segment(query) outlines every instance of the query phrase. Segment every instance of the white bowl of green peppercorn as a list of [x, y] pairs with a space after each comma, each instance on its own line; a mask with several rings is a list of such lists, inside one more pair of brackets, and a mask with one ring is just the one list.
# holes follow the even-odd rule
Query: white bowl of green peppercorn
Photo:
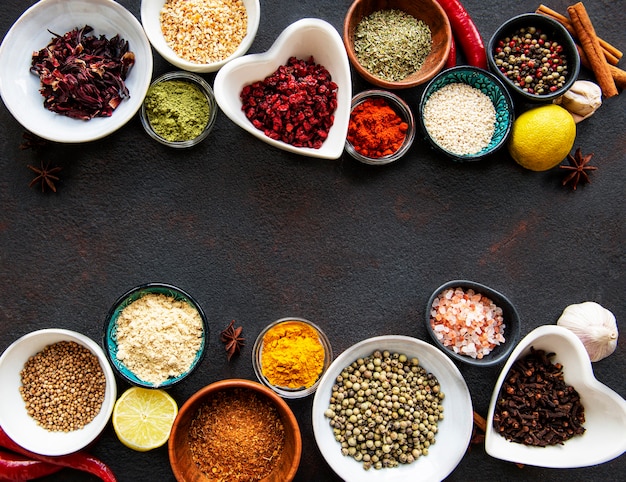
[[[364, 482], [419, 480], [424, 481], [442, 481], [453, 471], [465, 454], [470, 441], [473, 424], [473, 409], [469, 390], [458, 368], [442, 351], [419, 339], [400, 335], [385, 335], [364, 340], [350, 347], [335, 359], [322, 378], [315, 395], [312, 411], [313, 427], [316, 443], [327, 463], [344, 480], [358, 480]], [[424, 437], [418, 444], [413, 437], [413, 429]], [[371, 468], [364, 471], [366, 462], [371, 462]], [[336, 438], [347, 437], [344, 445]], [[412, 393], [413, 397], [405, 397], [405, 393]], [[394, 457], [397, 462], [384, 459]], [[336, 421], [335, 416], [346, 418]], [[345, 374], [351, 366], [353, 372]], [[343, 389], [343, 395], [335, 395]], [[376, 465], [380, 461], [380, 471]]]
[[162, 75], [153, 81], [149, 88], [141, 108], [140, 117], [143, 126], [150, 137], [164, 145], [175, 148], [189, 148], [195, 146], [208, 137], [215, 123], [217, 116], [218, 108], [212, 88], [201, 76], [190, 72], [182, 71], [174, 71]]

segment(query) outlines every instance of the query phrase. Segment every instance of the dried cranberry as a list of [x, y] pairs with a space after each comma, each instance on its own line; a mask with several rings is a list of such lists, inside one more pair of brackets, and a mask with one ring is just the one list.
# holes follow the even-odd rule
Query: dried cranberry
[[256, 128], [263, 131], [269, 137], [299, 147], [320, 148], [334, 122], [334, 112], [337, 106], [337, 84], [331, 80], [331, 76], [327, 69], [316, 63], [312, 57], [305, 61], [292, 56], [285, 65], [281, 65], [277, 70], [262, 81], [258, 81], [244, 87], [240, 94], [243, 112]]

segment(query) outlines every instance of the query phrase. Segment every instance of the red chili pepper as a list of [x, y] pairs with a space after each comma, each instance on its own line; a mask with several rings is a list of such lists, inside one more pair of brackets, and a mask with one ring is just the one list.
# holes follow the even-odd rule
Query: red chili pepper
[[457, 58], [456, 49], [456, 44], [453, 36], [452, 35], [451, 40], [451, 44], [448, 58], [445, 64], [445, 69], [451, 68], [455, 66], [456, 66], [456, 56]]
[[437, 0], [446, 13], [449, 19], [452, 29], [469, 65], [475, 66], [480, 68], [487, 69], [487, 60], [485, 48], [483, 40], [476, 26], [468, 13], [461, 3], [457, 0]]
[[104, 482], [116, 482], [117, 480], [110, 468], [100, 460], [84, 452], [76, 452], [68, 455], [56, 456], [46, 456], [34, 453], [22, 447], [11, 439], [0, 426], [0, 446], [17, 453], [35, 460], [62, 467], [66, 467], [90, 473], [98, 477]]
[[53, 474], [61, 470], [63, 467], [34, 459], [13, 453], [0, 450], [0, 480], [17, 481], [27, 481]]

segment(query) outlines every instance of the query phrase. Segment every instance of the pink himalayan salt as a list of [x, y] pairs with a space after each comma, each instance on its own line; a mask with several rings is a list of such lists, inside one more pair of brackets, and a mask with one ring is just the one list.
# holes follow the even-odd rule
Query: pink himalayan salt
[[495, 305], [489, 298], [470, 289], [466, 291], [459, 287], [445, 290], [435, 299], [432, 306], [430, 323], [437, 339], [445, 346], [457, 353], [477, 359], [481, 359], [488, 354], [498, 345], [505, 342], [503, 316], [501, 308]]

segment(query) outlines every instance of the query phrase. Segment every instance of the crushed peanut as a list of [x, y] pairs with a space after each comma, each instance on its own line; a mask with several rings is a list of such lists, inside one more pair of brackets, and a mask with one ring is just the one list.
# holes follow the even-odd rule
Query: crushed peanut
[[202, 320], [197, 310], [187, 303], [162, 294], [149, 293], [128, 305], [121, 311], [116, 324], [116, 338], [118, 347], [117, 358], [141, 380], [159, 385], [171, 377], [176, 377], [187, 371], [194, 361], [202, 343], [203, 327]]
[[247, 12], [242, 0], [167, 0], [160, 14], [161, 29], [167, 43], [179, 57], [194, 63], [210, 63], [222, 61], [234, 53], [246, 36], [248, 19]]

